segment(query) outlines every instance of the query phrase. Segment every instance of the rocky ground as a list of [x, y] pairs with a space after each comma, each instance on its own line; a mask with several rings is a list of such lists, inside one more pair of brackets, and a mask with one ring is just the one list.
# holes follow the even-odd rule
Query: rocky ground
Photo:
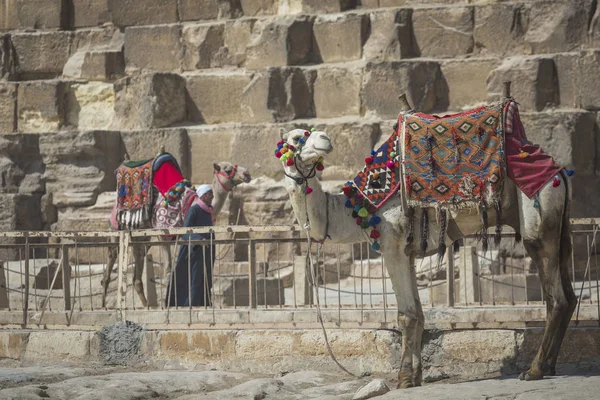
[[[555, 377], [535, 382], [522, 382], [513, 377], [506, 377], [450, 384], [439, 383], [413, 389], [388, 391], [387, 387], [395, 388], [396, 382], [367, 377], [362, 380], [351, 379], [334, 371], [327, 373], [304, 371], [274, 376], [263, 376], [223, 371], [140, 370], [100, 367], [6, 367], [0, 367], [0, 399], [87, 399], [135, 400], [140, 399], [169, 399], [188, 400], [200, 398], [209, 399], [363, 399], [376, 397], [382, 399], [504, 399], [567, 399], [576, 396], [583, 399], [592, 398], [600, 386], [600, 375], [572, 375]], [[362, 388], [368, 384], [370, 388]]]

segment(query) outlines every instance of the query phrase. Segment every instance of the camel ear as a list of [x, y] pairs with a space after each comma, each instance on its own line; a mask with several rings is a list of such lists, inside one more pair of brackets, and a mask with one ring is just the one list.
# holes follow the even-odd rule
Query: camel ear
[[213, 166], [215, 171], [220, 172], [221, 168], [218, 164], [214, 163]]

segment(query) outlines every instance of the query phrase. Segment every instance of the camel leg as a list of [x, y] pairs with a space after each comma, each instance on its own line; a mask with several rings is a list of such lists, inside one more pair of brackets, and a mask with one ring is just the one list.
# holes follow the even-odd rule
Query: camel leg
[[133, 250], [134, 254], [134, 275], [133, 280], [135, 289], [139, 297], [143, 307], [147, 307], [147, 300], [144, 293], [144, 286], [142, 280], [142, 275], [144, 266], [144, 262], [145, 252], [144, 248], [140, 246], [134, 246]]
[[[568, 213], [563, 213], [563, 207], [557, 206], [557, 199], [550, 196], [546, 187], [540, 194], [543, 215], [536, 221], [535, 217], [524, 218], [524, 243], [528, 252], [538, 267], [543, 293], [547, 306], [547, 318], [543, 338], [537, 354], [529, 370], [520, 375], [521, 380], [536, 380], [541, 379], [546, 375], [555, 374], [555, 366], [563, 339], [576, 306], [577, 302], [568, 274], [568, 261], [570, 253], [570, 240], [568, 232]], [[554, 197], [560, 195], [560, 191], [555, 189]], [[535, 226], [536, 233], [532, 231]]]
[[402, 329], [402, 353], [398, 378], [398, 388], [407, 388], [420, 385], [422, 373], [421, 360], [421, 345], [424, 323], [424, 317], [418, 292], [414, 264], [414, 257], [409, 257], [401, 250], [396, 248], [392, 251], [385, 252], [384, 256], [398, 305], [398, 322]]
[[[116, 262], [118, 255], [118, 247], [110, 247], [108, 251], [108, 262], [103, 274], [102, 284], [103, 288], [102, 303], [102, 307], [105, 308], [106, 306], [106, 301], [108, 289], [110, 283], [112, 271]], [[111, 237], [110, 239], [111, 243], [118, 243], [118, 237]]]

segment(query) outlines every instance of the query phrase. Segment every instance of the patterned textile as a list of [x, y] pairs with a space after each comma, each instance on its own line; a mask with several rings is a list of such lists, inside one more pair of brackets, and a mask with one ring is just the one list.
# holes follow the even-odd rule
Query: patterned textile
[[384, 144], [383, 144], [366, 160], [367, 164], [353, 180], [354, 185], [371, 204], [378, 208], [385, 204], [386, 200], [396, 193], [400, 185], [399, 171], [397, 167], [397, 158], [400, 153], [398, 147], [399, 143], [397, 130], [396, 129]]
[[[116, 217], [120, 225], [132, 228], [141, 226], [149, 221], [152, 207], [152, 167], [153, 159], [143, 163], [129, 162], [121, 164], [116, 172], [117, 190]], [[132, 167], [127, 165], [138, 165]]]
[[175, 185], [185, 179], [177, 162], [171, 154], [166, 153], [156, 158], [153, 164], [153, 184], [163, 196]]
[[435, 206], [450, 207], [466, 207], [491, 206], [499, 201], [505, 174], [504, 129], [503, 113], [504, 101], [460, 113], [442, 117], [420, 113], [400, 114], [398, 124], [403, 145], [402, 161], [405, 184], [405, 194], [409, 205], [425, 207]]
[[183, 227], [186, 215], [189, 209], [197, 198], [195, 191], [186, 187], [186, 189], [179, 201], [167, 204], [164, 203], [164, 197], [159, 192], [155, 203], [152, 221], [152, 226], [159, 229], [166, 228]]

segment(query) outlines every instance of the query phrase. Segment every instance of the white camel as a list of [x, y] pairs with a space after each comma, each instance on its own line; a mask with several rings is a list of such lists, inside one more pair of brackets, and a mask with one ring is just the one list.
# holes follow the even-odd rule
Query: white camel
[[[577, 302], [569, 278], [567, 265], [571, 249], [569, 230], [569, 212], [570, 192], [568, 178], [562, 172], [560, 178], [563, 184], [557, 187], [548, 184], [538, 193], [539, 208], [507, 178], [502, 194], [503, 211], [500, 223], [511, 227], [522, 236], [526, 250], [538, 267], [547, 308], [546, 328], [540, 348], [529, 370], [521, 375], [521, 379], [529, 380], [540, 379], [545, 375], [553, 374], [561, 343]], [[398, 386], [404, 388], [421, 385], [422, 376], [421, 353], [421, 344], [424, 325], [424, 316], [418, 292], [415, 271], [415, 257], [424, 255], [408, 237], [413, 218], [420, 220], [423, 212], [427, 212], [430, 221], [435, 221], [435, 211], [431, 209], [418, 209], [411, 219], [399, 195], [391, 199], [376, 212], [382, 220], [378, 226], [381, 236], [378, 240], [393, 287], [398, 305], [398, 323], [402, 330], [402, 352]], [[295, 129], [282, 136], [282, 140], [297, 151], [292, 161], [283, 162], [285, 182], [296, 217], [300, 225], [306, 227], [311, 238], [318, 241], [328, 240], [335, 243], [353, 243], [369, 241], [369, 237], [351, 215], [352, 209], [345, 206], [347, 196], [325, 193], [313, 171], [333, 149], [330, 139], [325, 132], [317, 131], [305, 137], [306, 130]], [[467, 211], [460, 211], [454, 220], [462, 234], [469, 235], [481, 230], [481, 215]], [[418, 223], [414, 228], [416, 238], [425, 230], [428, 249], [438, 249], [440, 231], [436, 224], [429, 223], [428, 229], [421, 229]], [[496, 213], [490, 213], [489, 224], [496, 224]], [[460, 237], [446, 237], [448, 245]], [[297, 147], [304, 140], [304, 146]], [[426, 254], [435, 254], [435, 250]]]
[[[221, 162], [213, 164], [214, 171], [212, 185], [214, 197], [212, 203], [215, 221], [225, 204], [227, 197], [236, 187], [242, 183], [249, 183], [251, 180], [250, 172], [245, 168], [228, 162]], [[144, 257], [151, 246], [133, 246], [134, 266], [134, 274], [133, 281], [136, 292], [140, 299], [142, 306], [146, 307], [148, 303], [144, 291], [144, 286], [142, 280], [142, 276], [144, 265]], [[111, 274], [118, 256], [118, 247], [111, 247], [109, 251], [109, 257], [102, 281], [103, 287], [103, 297], [102, 302], [104, 307], [106, 303], [106, 297], [111, 278]], [[161, 255], [161, 264], [164, 266], [165, 276], [169, 276], [172, 268], [171, 248], [169, 244], [156, 244], [162, 248]]]

